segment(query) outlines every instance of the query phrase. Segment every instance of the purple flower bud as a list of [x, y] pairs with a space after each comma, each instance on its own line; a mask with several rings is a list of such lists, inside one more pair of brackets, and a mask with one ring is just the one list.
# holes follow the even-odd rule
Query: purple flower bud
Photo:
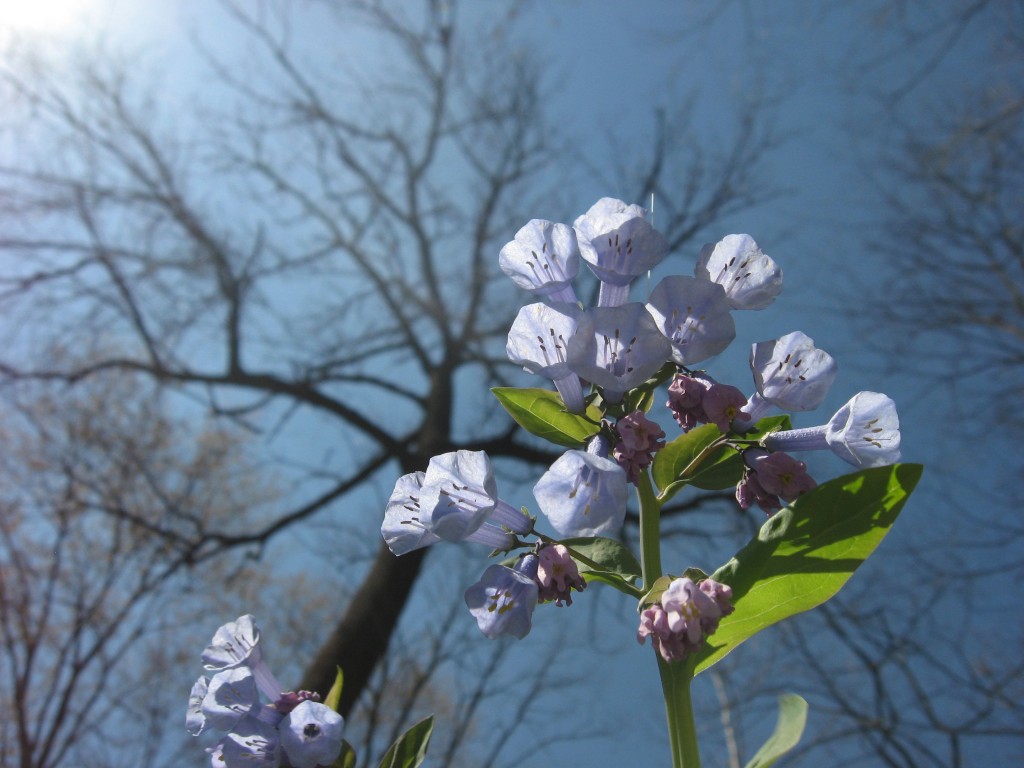
[[749, 450], [744, 453], [744, 460], [747, 465], [757, 476], [757, 481], [766, 492], [787, 501], [792, 501], [816, 487], [816, 482], [806, 473], [806, 464], [782, 452], [766, 453], [755, 450]]
[[647, 306], [659, 329], [672, 344], [672, 359], [679, 365], [692, 365], [722, 352], [735, 339], [736, 331], [725, 290], [719, 284], [684, 276], [665, 277], [651, 292]]
[[647, 637], [651, 637], [654, 648], [666, 662], [678, 661], [699, 650], [707, 636], [713, 634], [717, 629], [720, 618], [732, 612], [731, 590], [728, 586], [708, 579], [698, 585], [686, 576], [673, 580], [662, 595], [659, 602], [642, 610], [637, 636], [638, 642], [643, 643]]
[[491, 639], [503, 634], [509, 634], [521, 639], [531, 630], [533, 611], [538, 601], [539, 589], [535, 579], [538, 568], [537, 556], [530, 555], [521, 559], [515, 569], [499, 565], [492, 565], [486, 569], [480, 580], [465, 591], [465, 602], [483, 634]]
[[619, 439], [613, 449], [613, 457], [625, 471], [631, 483], [636, 484], [642, 471], [652, 463], [654, 454], [665, 445], [665, 433], [657, 423], [647, 418], [641, 410], [637, 410], [619, 419], [615, 426]]
[[557, 606], [572, 604], [571, 590], [583, 591], [586, 585], [566, 547], [560, 544], [542, 546], [538, 552], [537, 582], [539, 587], [539, 602], [554, 601]]
[[615, 461], [589, 452], [569, 450], [556, 460], [534, 487], [533, 492], [540, 509], [561, 537], [594, 536], [617, 533], [621, 528], [625, 517], [628, 493], [626, 473]]
[[747, 509], [756, 503], [767, 515], [771, 515], [778, 511], [782, 508], [781, 500], [776, 496], [765, 491], [758, 480], [757, 474], [748, 467], [745, 467], [743, 477], [736, 487], [736, 498], [741, 509]]
[[584, 379], [602, 388], [605, 399], [612, 403], [619, 402], [625, 392], [641, 384], [662, 367], [671, 355], [671, 345], [657, 328], [653, 319], [643, 304], [629, 303], [614, 307], [599, 307], [587, 310], [581, 315], [576, 332], [569, 341], [567, 358], [570, 369]]
[[714, 381], [707, 377], [700, 377], [677, 373], [668, 387], [669, 398], [666, 405], [671, 410], [676, 421], [684, 431], [688, 431], [700, 423], [706, 423], [708, 418], [702, 405], [704, 396]]
[[296, 692], [285, 692], [274, 702], [273, 706], [276, 711], [283, 715], [287, 715], [299, 704], [304, 701], [321, 702], [320, 693], [309, 691], [301, 690]]
[[307, 700], [300, 703], [284, 718], [279, 727], [281, 744], [292, 768], [315, 768], [319, 765], [327, 766], [332, 764], [341, 752], [344, 718], [325, 704]]
[[664, 258], [668, 248], [665, 238], [646, 221], [646, 210], [636, 205], [629, 205], [614, 198], [602, 198], [590, 208], [586, 214], [577, 218], [574, 224], [581, 256], [601, 282], [601, 288], [598, 305], [602, 307], [620, 306], [627, 301], [629, 285], [635, 277], [653, 268]]
[[551, 301], [573, 303], [577, 301], [571, 282], [578, 272], [579, 264], [579, 251], [574, 230], [567, 225], [534, 218], [516, 233], [515, 238], [503, 247], [499, 255], [499, 267], [521, 288]]
[[713, 245], [709, 244], [703, 247], [694, 271], [696, 277], [712, 281], [723, 286], [732, 307], [736, 309], [762, 309], [768, 306], [781, 291], [782, 283], [782, 271], [772, 259], [764, 254], [748, 234], [732, 234]]
[[706, 391], [701, 404], [705, 413], [707, 422], [715, 424], [723, 434], [729, 433], [733, 421], [749, 421], [750, 416], [741, 410], [748, 400], [739, 389], [730, 385], [713, 382]]
[[[758, 394], [766, 401], [786, 411], [795, 412], [814, 410], [822, 403], [837, 373], [836, 363], [828, 353], [815, 347], [812, 339], [798, 330], [773, 341], [759, 342], [753, 345], [750, 360]], [[756, 418], [762, 414], [751, 414]]]

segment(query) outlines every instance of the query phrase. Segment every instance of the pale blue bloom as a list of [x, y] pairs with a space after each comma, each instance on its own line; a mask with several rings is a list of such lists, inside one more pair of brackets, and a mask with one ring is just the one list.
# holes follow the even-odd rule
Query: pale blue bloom
[[387, 545], [394, 554], [401, 555], [437, 542], [442, 539], [430, 531], [423, 522], [419, 499], [424, 476], [424, 472], [413, 472], [399, 478], [386, 506], [384, 521], [381, 530]]
[[245, 615], [218, 628], [210, 644], [201, 655], [206, 669], [212, 671], [220, 671], [246, 665], [251, 669], [258, 687], [269, 699], [274, 700], [281, 694], [282, 688], [263, 660], [262, 651], [259, 645], [260, 635], [259, 630], [252, 615]]
[[538, 602], [539, 589], [536, 579], [538, 560], [535, 555], [527, 555], [519, 560], [515, 568], [499, 565], [493, 565], [487, 568], [479, 581], [465, 591], [465, 602], [483, 634], [491, 639], [503, 634], [508, 634], [521, 639], [529, 633], [532, 625], [532, 614]]
[[509, 549], [516, 540], [512, 533], [527, 533], [532, 523], [527, 515], [498, 497], [489, 457], [484, 452], [460, 450], [431, 458], [426, 473], [413, 473], [401, 477], [397, 483], [387, 507], [381, 533], [392, 552], [399, 555], [443, 540], [476, 542], [495, 549]]
[[823, 402], [837, 374], [837, 366], [833, 358], [826, 352], [815, 347], [812, 339], [799, 330], [772, 341], [759, 342], [753, 345], [750, 358], [750, 363], [757, 391], [742, 409], [751, 416], [751, 423], [757, 422], [773, 405], [788, 412], [798, 412], [814, 410]]
[[208, 690], [209, 680], [204, 676], [200, 676], [192, 688], [190, 692], [186, 715], [186, 730], [193, 736], [197, 736], [205, 730], [206, 724], [206, 718], [202, 711], [202, 704]]
[[280, 735], [275, 727], [254, 717], [245, 717], [235, 725], [232, 731], [219, 743], [211, 761], [214, 768], [277, 768], [280, 764]]
[[730, 305], [723, 288], [717, 283], [684, 276], [665, 277], [651, 292], [647, 306], [659, 329], [672, 344], [672, 358], [677, 364], [689, 366], [719, 354], [735, 339], [736, 331]]
[[208, 726], [224, 731], [231, 731], [236, 723], [259, 708], [260, 702], [255, 679], [249, 667], [241, 666], [219, 672], [210, 680], [208, 691], [202, 702], [202, 713]]
[[703, 247], [694, 271], [695, 276], [722, 285], [733, 308], [754, 310], [766, 308], [782, 290], [782, 272], [774, 260], [764, 254], [751, 237], [745, 234], [733, 234], [725, 237], [716, 244], [708, 244]]
[[323, 704], [307, 700], [300, 703], [285, 717], [278, 727], [281, 744], [292, 768], [315, 768], [319, 765], [327, 766], [332, 765], [341, 751], [344, 720], [342, 716]]
[[827, 424], [808, 428], [775, 432], [763, 439], [764, 446], [772, 450], [791, 451], [830, 449], [841, 458], [856, 467], [863, 468], [892, 465], [900, 460], [900, 442], [899, 421], [894, 402], [884, 394], [865, 391], [857, 394], [834, 414]]
[[568, 344], [568, 366], [583, 379], [591, 382], [601, 388], [605, 399], [612, 403], [619, 402], [625, 392], [641, 384], [662, 367], [672, 357], [672, 349], [668, 340], [658, 329], [654, 319], [642, 303], [629, 303], [616, 307], [598, 307], [587, 310], [581, 315], [576, 332]]
[[574, 305], [566, 304], [547, 305], [542, 303], [534, 303], [521, 308], [509, 332], [506, 349], [509, 359], [514, 363], [523, 366], [526, 371], [552, 379], [569, 412], [582, 413], [586, 410], [580, 378], [571, 371], [566, 361], [567, 341], [576, 331], [581, 310]]
[[576, 303], [577, 299], [572, 286], [572, 281], [578, 273], [579, 255], [575, 231], [567, 225], [534, 218], [518, 231], [514, 238], [501, 249], [499, 256], [499, 266], [518, 286], [547, 300], [558, 302]]
[[603, 307], [623, 305], [628, 299], [629, 286], [633, 279], [656, 266], [666, 255], [668, 246], [663, 236], [647, 222], [644, 208], [611, 198], [602, 198], [590, 208], [586, 214], [577, 218], [574, 224], [581, 256], [601, 282], [598, 305]]
[[616, 461], [592, 453], [578, 450], [570, 450], [557, 459], [535, 485], [533, 492], [541, 511], [561, 537], [613, 535], [618, 533], [624, 522], [628, 493], [628, 479], [622, 467]]

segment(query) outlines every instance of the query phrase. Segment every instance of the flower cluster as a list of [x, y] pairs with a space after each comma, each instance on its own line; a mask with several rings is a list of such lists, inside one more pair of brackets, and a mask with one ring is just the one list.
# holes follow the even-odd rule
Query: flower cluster
[[687, 577], [673, 579], [657, 602], [642, 610], [637, 636], [638, 643], [643, 644], [647, 637], [651, 637], [653, 646], [666, 662], [679, 661], [700, 649], [705, 638], [717, 630], [720, 619], [734, 611], [731, 602], [732, 593], [730, 587], [710, 579], [704, 579], [697, 583]]
[[[209, 751], [213, 768], [274, 768], [281, 766], [296, 768], [313, 768], [332, 764], [339, 755], [342, 745], [343, 718], [329, 707], [319, 702], [318, 694], [304, 691], [284, 693], [263, 659], [259, 630], [252, 615], [245, 615], [220, 627], [202, 656], [205, 668], [215, 674], [210, 678], [201, 675], [191, 690], [186, 718], [186, 728], [194, 737], [209, 729], [225, 732], [224, 737]], [[270, 703], [261, 702], [261, 693]]]
[[[737, 387], [719, 382], [694, 366], [724, 351], [736, 336], [733, 310], [762, 310], [781, 292], [782, 270], [748, 235], [730, 235], [702, 249], [692, 275], [663, 277], [643, 301], [629, 301], [633, 280], [657, 266], [668, 252], [665, 238], [648, 222], [644, 208], [604, 197], [570, 225], [537, 219], [528, 222], [499, 252], [500, 269], [537, 300], [520, 309], [508, 333], [506, 349], [510, 361], [553, 382], [566, 417], [591, 436], [580, 446], [564, 451], [532, 488], [539, 512], [561, 538], [617, 537], [625, 520], [629, 485], [650, 484], [649, 470], [668, 439], [662, 427], [647, 414], [654, 388], [668, 381], [668, 409], [684, 433], [702, 424], [713, 424], [722, 435], [717, 444], [742, 453], [742, 476], [737, 468], [736, 499], [744, 509], [756, 504], [770, 514], [816, 486], [803, 464], [788, 453], [826, 447], [860, 468], [896, 462], [899, 455], [898, 419], [890, 399], [875, 393], [860, 392], [823, 427], [769, 432], [757, 423], [774, 408], [796, 413], [819, 407], [837, 374], [834, 360], [801, 331], [754, 344], [749, 358], [755, 391], [749, 396]], [[473, 541], [499, 552], [527, 549], [527, 553], [490, 567], [465, 594], [466, 604], [486, 636], [527, 634], [537, 602], [571, 603], [571, 591], [585, 588], [576, 563], [596, 568], [576, 551], [534, 530], [535, 518], [499, 498], [489, 458], [482, 452], [461, 450], [432, 457], [426, 470], [400, 477], [387, 504], [381, 535], [397, 556], [442, 541]], [[687, 580], [677, 580], [660, 603], [645, 609], [640, 637], [652, 636], [661, 656], [679, 658], [692, 651], [728, 611], [728, 588], [706, 579], [699, 588]], [[596, 307], [584, 307], [573, 284], [583, 264], [600, 282]]]

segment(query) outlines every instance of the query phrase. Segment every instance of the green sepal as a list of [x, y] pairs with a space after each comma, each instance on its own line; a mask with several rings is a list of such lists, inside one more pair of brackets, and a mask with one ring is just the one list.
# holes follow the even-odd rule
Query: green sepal
[[779, 697], [779, 714], [776, 726], [772, 734], [744, 768], [768, 768], [798, 744], [805, 728], [809, 704], [801, 697], [794, 694], [784, 694]]
[[344, 676], [341, 667], [337, 665], [336, 670], [336, 677], [323, 703], [337, 713], [340, 702], [340, 698], [344, 681]]
[[[660, 501], [665, 502], [687, 484], [705, 490], [722, 490], [734, 486], [742, 479], [743, 471], [742, 457], [734, 448], [724, 445], [703, 459], [694, 473], [686, 477], [681, 475], [699, 454], [722, 436], [716, 425], [708, 424], [696, 427], [672, 441], [656, 454], [652, 466], [652, 477], [660, 492]], [[771, 432], [790, 428], [790, 417], [786, 414], [760, 419], [755, 427], [738, 438], [744, 441], [757, 441]]]
[[672, 362], [668, 362], [663, 367], [644, 383], [626, 393], [623, 398], [622, 407], [624, 415], [639, 410], [645, 413], [649, 412], [654, 403], [654, 394], [660, 386], [674, 376], [678, 367]]
[[887, 534], [924, 470], [919, 464], [903, 464], [865, 470], [828, 481], [769, 518], [756, 537], [710, 577], [732, 587], [734, 612], [721, 620], [719, 628], [696, 657], [698, 673], [714, 664], [751, 636], [785, 618], [812, 608], [833, 597]]
[[431, 736], [434, 722], [433, 716], [429, 716], [409, 728], [387, 751], [379, 764], [379, 768], [417, 768], [424, 761]]
[[331, 768], [355, 768], [357, 761], [357, 755], [354, 749], [350, 743], [343, 739], [341, 750], [335, 761], [331, 764]]
[[648, 590], [644, 593], [639, 602], [637, 610], [640, 612], [645, 608], [659, 602], [662, 595], [671, 583], [674, 578], [670, 575], [662, 575], [654, 581]]
[[619, 541], [603, 537], [575, 537], [560, 542], [568, 548], [581, 574], [587, 578], [602, 582], [636, 598], [641, 592], [633, 585], [641, 578], [641, 566], [633, 553]]
[[571, 448], [583, 448], [587, 439], [599, 432], [602, 413], [597, 407], [589, 406], [585, 415], [571, 413], [565, 410], [565, 406], [557, 392], [538, 388], [495, 387], [490, 390], [509, 414], [521, 427], [532, 434], [559, 445]]

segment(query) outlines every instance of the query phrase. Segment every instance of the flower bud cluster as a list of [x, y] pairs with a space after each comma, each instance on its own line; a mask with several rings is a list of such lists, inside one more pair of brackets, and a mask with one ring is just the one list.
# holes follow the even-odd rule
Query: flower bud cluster
[[[245, 615], [220, 627], [202, 656], [205, 668], [214, 673], [212, 679], [202, 676], [195, 683], [190, 694], [185, 727], [194, 737], [210, 728], [226, 733], [209, 751], [214, 768], [252, 768], [252, 766], [306, 768], [332, 764], [341, 752], [344, 718], [319, 700], [319, 694], [305, 691], [283, 692], [263, 659], [259, 630], [252, 615]], [[261, 695], [270, 701], [264, 704]]]
[[711, 579], [704, 579], [697, 583], [688, 577], [681, 577], [673, 580], [657, 602], [643, 609], [637, 634], [637, 641], [643, 645], [649, 636], [654, 648], [666, 662], [679, 661], [696, 652], [702, 647], [705, 638], [717, 630], [720, 619], [733, 612], [731, 588]]

